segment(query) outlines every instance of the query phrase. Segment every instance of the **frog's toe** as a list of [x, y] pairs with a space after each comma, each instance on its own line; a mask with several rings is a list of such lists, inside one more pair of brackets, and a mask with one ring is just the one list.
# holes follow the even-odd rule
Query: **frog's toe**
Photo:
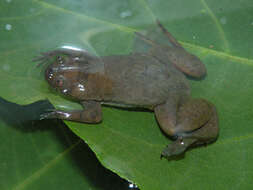
[[57, 110], [53, 109], [50, 109], [46, 110], [46, 112], [41, 114], [40, 113], [40, 118], [38, 119], [42, 120], [47, 119], [52, 119], [57, 117]]
[[34, 62], [38, 62], [37, 67], [38, 67], [43, 64], [47, 62], [53, 57], [58, 55], [59, 53], [58, 51], [54, 50], [55, 51], [41, 52], [39, 56], [34, 57], [32, 60]]
[[37, 62], [37, 67], [41, 66], [42, 65], [50, 60], [51, 56], [50, 56], [45, 53], [41, 53], [41, 55], [39, 56], [34, 57], [32, 60], [33, 62]]
[[59, 54], [59, 52], [55, 50], [52, 51], [44, 52], [42, 52], [40, 53], [42, 57], [46, 58], [47, 59], [48, 59], [55, 56]]
[[44, 57], [42, 56], [37, 56], [33, 58], [32, 61], [35, 62], [39, 62], [44, 61]]

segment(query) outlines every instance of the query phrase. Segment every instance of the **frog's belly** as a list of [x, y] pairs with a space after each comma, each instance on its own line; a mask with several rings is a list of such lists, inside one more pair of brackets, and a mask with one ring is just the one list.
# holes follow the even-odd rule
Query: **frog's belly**
[[119, 93], [113, 97], [104, 101], [103, 104], [108, 105], [122, 107], [142, 107], [152, 109], [156, 105], [164, 103], [167, 99], [167, 93], [164, 93], [164, 97], [160, 92], [160, 94], [154, 93], [150, 93], [145, 91], [145, 89], [137, 90], [135, 89], [134, 91], [124, 90], [123, 90]]

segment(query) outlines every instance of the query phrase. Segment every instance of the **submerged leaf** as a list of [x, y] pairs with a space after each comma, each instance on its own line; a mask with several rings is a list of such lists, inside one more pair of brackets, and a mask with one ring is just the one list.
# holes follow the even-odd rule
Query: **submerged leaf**
[[[183, 159], [168, 161], [164, 159], [160, 160], [160, 154], [163, 148], [171, 141], [162, 134], [155, 120], [153, 113], [129, 111], [103, 107], [103, 122], [99, 125], [92, 125], [70, 122], [66, 122], [70, 129], [87, 143], [104, 166], [126, 179], [135, 183], [143, 190], [164, 189], [237, 189], [252, 189], [253, 165], [251, 159], [253, 155], [252, 142], [253, 134], [252, 121], [253, 67], [252, 53], [253, 7], [252, 0], [235, 1], [219, 0], [131, 0], [125, 1], [111, 0], [103, 1], [99, 0], [63, 1], [46, 0], [8, 1], [1, 1], [0, 22], [1, 56], [0, 75], [1, 97], [19, 104], [26, 104], [47, 98], [57, 107], [63, 109], [76, 109], [81, 107], [77, 103], [67, 100], [50, 90], [43, 78], [43, 74], [31, 60], [41, 52], [45, 52], [63, 45], [74, 45], [85, 49], [98, 55], [126, 54], [132, 51], [134, 36], [134, 32], [144, 30], [154, 24], [155, 18], [159, 19], [165, 26], [186, 49], [200, 58], [206, 64], [208, 75], [204, 80], [191, 82], [193, 96], [207, 99], [216, 105], [219, 115], [220, 135], [218, 141], [211, 145], [188, 151]], [[8, 159], [14, 159], [11, 163], [21, 166], [18, 160], [35, 150], [40, 154], [52, 154], [42, 144], [46, 143], [49, 134], [39, 135], [16, 132], [11, 134], [5, 124], [1, 123], [1, 138], [4, 139], [0, 149], [6, 157], [0, 166], [0, 170], [15, 172], [17, 177], [2, 181], [2, 189], [11, 189], [12, 185], [23, 180], [39, 167], [32, 167], [28, 162], [20, 169], [9, 163]], [[39, 148], [25, 149], [31, 145], [29, 138], [36, 141]], [[43, 180], [50, 181], [50, 173], [46, 173], [47, 177], [35, 182], [43, 184]], [[73, 187], [77, 184], [82, 183], [68, 176]], [[81, 171], [66, 168], [62, 173], [74, 172], [79, 173]], [[50, 164], [50, 159], [43, 159], [37, 162]], [[51, 170], [58, 170], [63, 166], [51, 167]], [[30, 170], [26, 175], [21, 175], [25, 170]], [[10, 142], [5, 139], [16, 138]], [[21, 187], [17, 189], [27, 189]]]

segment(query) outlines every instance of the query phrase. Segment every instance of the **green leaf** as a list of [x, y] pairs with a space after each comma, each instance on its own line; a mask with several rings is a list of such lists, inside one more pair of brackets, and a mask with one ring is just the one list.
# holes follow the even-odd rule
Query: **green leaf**
[[91, 150], [61, 122], [51, 121], [35, 122], [30, 120], [34, 119], [42, 109], [50, 107], [49, 102], [45, 101], [39, 101], [28, 106], [22, 106], [8, 102], [0, 98], [0, 135], [1, 139], [0, 152], [0, 190], [15, 189], [15, 190], [64, 189], [92, 189], [96, 190], [107, 189], [125, 189], [130, 185], [111, 172], [102, 167]]
[[[203, 81], [191, 81], [193, 97], [202, 97], [214, 103], [217, 107], [220, 121], [220, 135], [218, 141], [211, 145], [191, 150], [187, 152], [184, 158], [177, 160], [160, 160], [160, 154], [162, 150], [170, 141], [161, 132], [152, 113], [128, 111], [109, 108], [103, 108], [103, 123], [99, 125], [88, 125], [71, 122], [66, 122], [70, 129], [85, 141], [95, 153], [102, 164], [120, 176], [137, 184], [142, 190], [167, 189], [252, 189], [253, 167], [251, 159], [253, 155], [252, 143], [253, 133], [252, 125], [253, 63], [253, 34], [253, 0], [230, 1], [226, 0], [132, 0], [125, 1], [111, 0], [103, 0], [59, 1], [50, 0], [44, 1], [29, 0], [25, 1], [6, 1], [0, 3], [0, 34], [1, 38], [0, 51], [1, 62], [0, 73], [1, 78], [0, 83], [2, 89], [0, 95], [8, 100], [21, 104], [27, 104], [38, 100], [48, 98], [57, 108], [72, 109], [81, 108], [78, 104], [69, 101], [51, 91], [43, 78], [43, 73], [30, 60], [40, 52], [54, 49], [62, 45], [73, 45], [84, 48], [99, 55], [125, 54], [130, 52], [133, 44], [133, 32], [147, 28], [154, 24], [154, 19], [158, 18], [186, 49], [200, 57], [207, 67], [208, 75]], [[8, 130], [3, 127], [1, 136], [9, 135]], [[42, 135], [39, 141], [45, 142]], [[8, 155], [13, 151], [9, 150]]]

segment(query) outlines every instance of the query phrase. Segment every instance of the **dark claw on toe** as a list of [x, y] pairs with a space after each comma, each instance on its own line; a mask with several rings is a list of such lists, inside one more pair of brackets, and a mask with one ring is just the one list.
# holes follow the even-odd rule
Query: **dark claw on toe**
[[184, 139], [179, 137], [178, 139], [173, 142], [173, 143], [168, 145], [162, 152], [161, 154], [161, 158], [165, 157], [166, 159], [170, 158], [174, 156], [178, 156], [184, 153], [187, 149], [189, 147], [197, 140], [195, 139]]

